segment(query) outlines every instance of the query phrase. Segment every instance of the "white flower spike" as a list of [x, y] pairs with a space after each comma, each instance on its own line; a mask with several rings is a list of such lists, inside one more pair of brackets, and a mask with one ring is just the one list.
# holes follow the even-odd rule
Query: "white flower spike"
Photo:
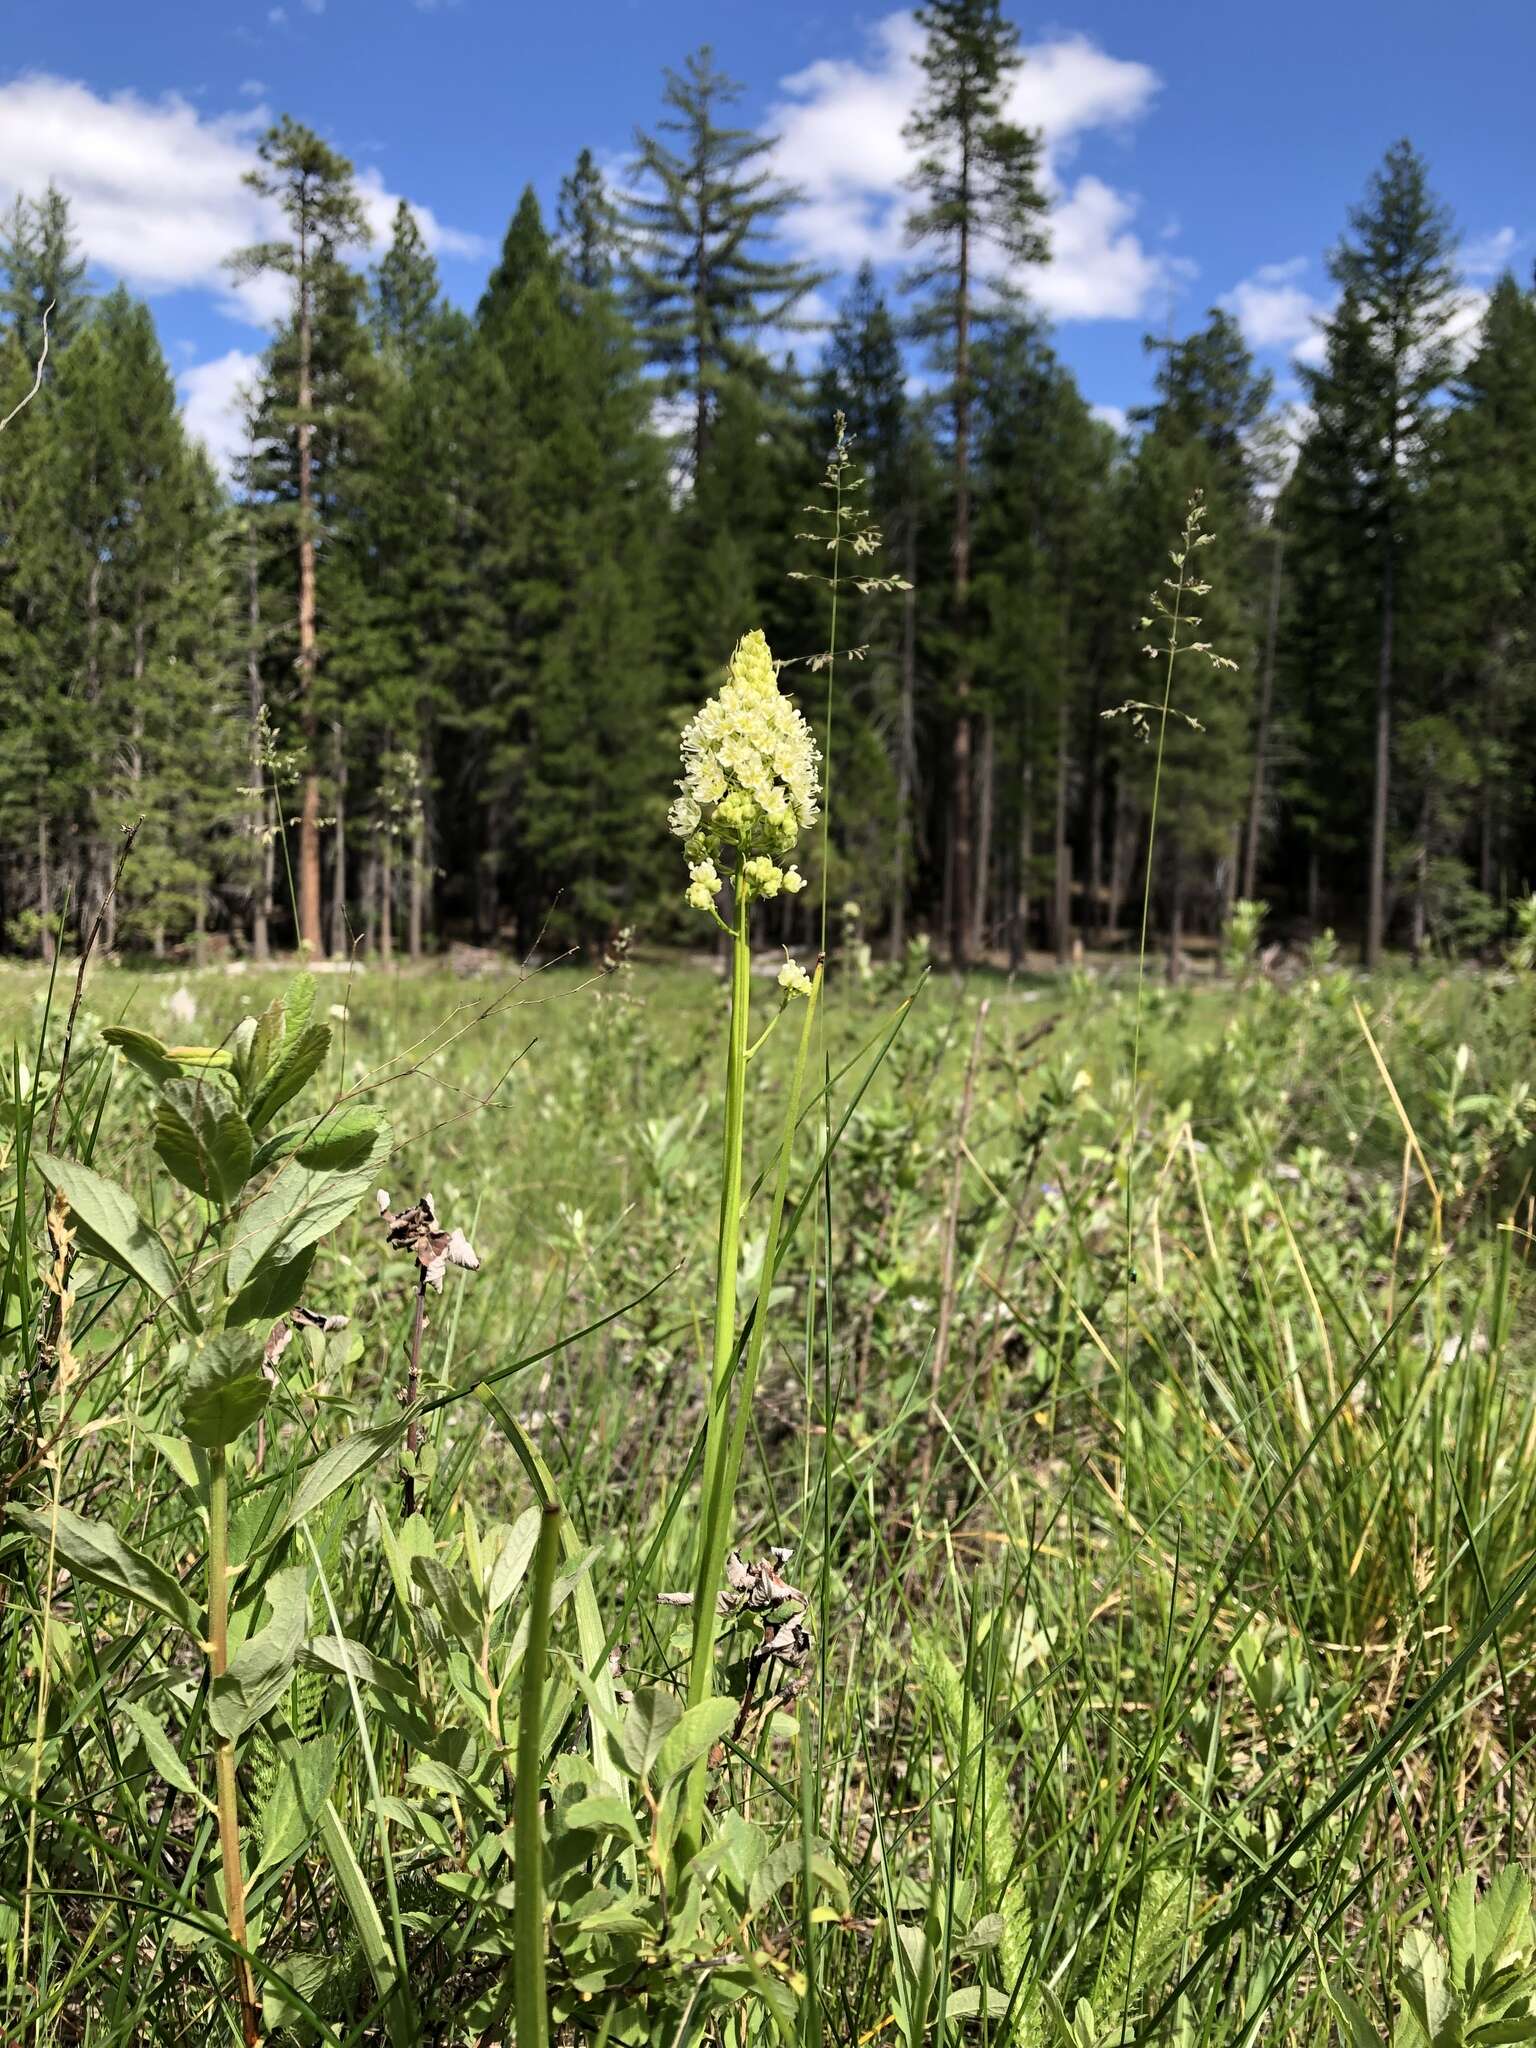
[[795, 869], [779, 865], [818, 814], [818, 750], [805, 718], [779, 688], [776, 668], [763, 632], [755, 630], [742, 637], [731, 657], [723, 689], [702, 706], [682, 732], [680, 794], [668, 812], [671, 830], [685, 841], [690, 867], [689, 905], [710, 911], [721, 886], [714, 863], [716, 854], [734, 850], [748, 892], [765, 897], [796, 892], [805, 885]]

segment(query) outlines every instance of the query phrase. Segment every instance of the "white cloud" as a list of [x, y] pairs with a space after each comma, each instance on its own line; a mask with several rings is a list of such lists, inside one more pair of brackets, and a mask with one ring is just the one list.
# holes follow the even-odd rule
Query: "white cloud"
[[[902, 132], [919, 94], [922, 33], [911, 13], [890, 13], [874, 26], [865, 59], [824, 59], [782, 81], [784, 97], [769, 118], [778, 135], [777, 169], [804, 194], [785, 224], [807, 258], [846, 269], [866, 259], [884, 265], [903, 255], [913, 153]], [[1146, 65], [1113, 57], [1079, 34], [1029, 46], [1010, 97], [1008, 115], [1043, 135], [1043, 180], [1051, 198], [1052, 261], [1020, 277], [1042, 309], [1060, 319], [1137, 316], [1173, 272], [1166, 259], [1149, 254], [1132, 228], [1136, 199], [1092, 175], [1067, 180], [1062, 169], [1090, 131], [1125, 128], [1145, 112], [1159, 88], [1158, 76]]]
[[178, 375], [177, 382], [182, 398], [182, 414], [189, 433], [203, 442], [220, 472], [227, 477], [243, 441], [240, 401], [242, 390], [253, 385], [261, 370], [261, 357], [232, 348], [221, 357], [193, 365]]
[[[91, 263], [150, 294], [193, 288], [216, 290], [226, 311], [265, 326], [283, 310], [275, 293], [231, 285], [222, 265], [234, 249], [271, 236], [278, 225], [276, 209], [244, 185], [244, 174], [255, 164], [255, 140], [271, 121], [270, 109], [258, 103], [224, 115], [206, 115], [175, 94], [151, 101], [129, 91], [105, 97], [79, 82], [35, 72], [0, 84], [0, 205], [20, 194], [37, 195], [51, 179], [70, 199], [76, 232]], [[387, 234], [396, 201], [377, 172], [366, 168], [358, 174], [359, 195], [376, 234]], [[477, 239], [445, 227], [425, 208], [413, 209], [432, 248], [453, 255], [479, 253]]]
[[1125, 435], [1129, 427], [1129, 417], [1126, 409], [1115, 404], [1101, 403], [1090, 406], [1091, 416], [1108, 425], [1119, 435]]
[[1300, 281], [1308, 269], [1307, 258], [1298, 258], [1263, 266], [1222, 298], [1221, 305], [1236, 316], [1249, 346], [1255, 349], [1284, 349], [1310, 346], [1317, 322], [1327, 314], [1327, 304], [1307, 291]]
[[1461, 266], [1466, 274], [1473, 277], [1495, 276], [1509, 268], [1521, 240], [1513, 226], [1506, 226], [1464, 244], [1460, 252]]

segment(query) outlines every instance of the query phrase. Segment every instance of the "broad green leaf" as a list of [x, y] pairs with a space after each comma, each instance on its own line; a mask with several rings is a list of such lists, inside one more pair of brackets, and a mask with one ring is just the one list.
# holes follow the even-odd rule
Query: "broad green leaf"
[[[248, 1106], [281, 1049], [283, 1040], [283, 1014], [281, 998], [275, 997], [264, 1012], [255, 1020], [249, 1040], [243, 1043], [243, 1059], [237, 1054], [237, 1061]], [[237, 1048], [242, 1042], [237, 1033]]]
[[272, 1616], [266, 1626], [239, 1646], [223, 1675], [212, 1682], [208, 1716], [217, 1733], [234, 1742], [260, 1720], [288, 1687], [304, 1636], [308, 1614], [307, 1567], [300, 1565], [273, 1574], [265, 1589]]
[[729, 1698], [718, 1697], [705, 1700], [687, 1708], [669, 1730], [658, 1748], [650, 1774], [653, 1787], [658, 1792], [712, 1749], [734, 1723], [738, 1710], [737, 1703]]
[[318, 991], [318, 984], [313, 974], [302, 970], [292, 978], [281, 999], [283, 1033], [282, 1048], [286, 1051], [310, 1024]]
[[1009, 1991], [994, 1987], [972, 1985], [950, 1993], [945, 2001], [945, 2013], [947, 2017], [957, 2019], [972, 2019], [984, 2016], [999, 2021], [1005, 2018], [1011, 2008]]
[[265, 1263], [249, 1277], [226, 1311], [226, 1326], [231, 1328], [254, 1322], [268, 1325], [300, 1303], [318, 1248], [312, 1244], [287, 1263]]
[[339, 1174], [293, 1166], [285, 1167], [241, 1216], [226, 1278], [230, 1292], [239, 1297], [259, 1268], [271, 1270], [291, 1263], [351, 1213], [373, 1182], [367, 1172]]
[[500, 1525], [487, 1532], [486, 1545], [494, 1550], [493, 1559], [486, 1581], [486, 1603], [493, 1615], [512, 1597], [522, 1582], [532, 1558], [543, 1517], [543, 1509], [535, 1505], [530, 1507], [510, 1526]]
[[126, 1026], [119, 1025], [105, 1028], [101, 1034], [104, 1041], [120, 1050], [128, 1060], [159, 1085], [179, 1077], [181, 1069], [169, 1056], [167, 1048], [161, 1040], [149, 1033]]
[[206, 1480], [206, 1462], [186, 1438], [157, 1432], [145, 1432], [145, 1438], [165, 1459], [185, 1486], [195, 1495], [200, 1492]]
[[47, 1545], [54, 1530], [57, 1559], [75, 1576], [160, 1613], [198, 1641], [202, 1638], [202, 1616], [174, 1575], [124, 1542], [108, 1524], [89, 1519], [65, 1507], [43, 1512], [13, 1505], [5, 1512], [35, 1539]]
[[279, 1541], [356, 1476], [398, 1444], [412, 1418], [408, 1411], [387, 1423], [354, 1433], [332, 1446], [302, 1475], [273, 1544]]
[[1328, 1995], [1340, 2018], [1345, 2048], [1382, 2048], [1381, 2038], [1358, 2003], [1348, 1995], [1329, 1986]]
[[1406, 2003], [1434, 2048], [1438, 2048], [1445, 2025], [1453, 2016], [1454, 2004], [1444, 1959], [1433, 1937], [1423, 1929], [1413, 1929], [1405, 1936], [1400, 1951], [1399, 1988]]
[[413, 1580], [427, 1595], [449, 1634], [456, 1637], [472, 1655], [478, 1656], [482, 1640], [482, 1622], [470, 1606], [453, 1574], [435, 1557], [416, 1557], [411, 1566]]
[[214, 1803], [199, 1789], [170, 1739], [162, 1722], [146, 1706], [136, 1702], [123, 1702], [122, 1711], [138, 1733], [148, 1761], [166, 1784], [189, 1797], [211, 1815], [217, 1813]]
[[155, 1151], [179, 1182], [223, 1210], [231, 1206], [245, 1185], [251, 1171], [253, 1143], [249, 1127], [222, 1090], [182, 1080], [168, 1086], [155, 1110]]
[[262, 1852], [251, 1878], [286, 1869], [309, 1846], [335, 1778], [338, 1756], [336, 1737], [323, 1735], [305, 1743], [285, 1742], [279, 1746], [275, 1782], [258, 1818]]
[[259, 1132], [284, 1105], [298, 1094], [324, 1063], [331, 1041], [329, 1025], [308, 1025], [285, 1045], [270, 1069], [259, 1083], [248, 1105], [247, 1119], [253, 1131]]
[[625, 1763], [636, 1780], [648, 1777], [667, 1737], [682, 1718], [682, 1709], [675, 1695], [654, 1687], [639, 1688], [621, 1723], [621, 1750]]
[[1477, 1890], [1475, 1873], [1465, 1872], [1453, 1881], [1447, 1899], [1447, 1922], [1452, 1982], [1462, 1991], [1469, 1990], [1475, 1979], [1477, 1966], [1476, 1922]]
[[614, 1793], [596, 1790], [562, 1810], [559, 1817], [562, 1827], [596, 1833], [619, 1833], [625, 1835], [638, 1846], [642, 1839], [640, 1830], [627, 1804]]
[[184, 1432], [191, 1442], [205, 1449], [220, 1448], [232, 1442], [264, 1412], [272, 1394], [272, 1384], [264, 1372], [262, 1354], [253, 1337], [225, 1332], [211, 1338], [196, 1351], [183, 1388], [181, 1415]]
[[328, 1634], [309, 1639], [301, 1648], [299, 1660], [306, 1668], [345, 1678], [349, 1674], [358, 1681], [419, 1703], [419, 1691], [413, 1676], [399, 1664], [377, 1655], [353, 1639]]
[[295, 1951], [284, 1956], [263, 1982], [262, 2024], [269, 2033], [282, 2028], [294, 2029], [299, 2039], [306, 2036], [297, 2029], [300, 2021], [312, 2022], [312, 2014], [335, 2010], [339, 2000], [355, 1982], [355, 1957], [349, 1946], [338, 1953], [319, 1951]]
[[87, 1166], [38, 1150], [31, 1155], [47, 1183], [63, 1192], [77, 1227], [82, 1248], [128, 1272], [161, 1301], [173, 1301], [187, 1326], [195, 1331], [200, 1327], [196, 1312], [184, 1290], [175, 1264], [159, 1235], [142, 1219], [130, 1195]]
[[1475, 1947], [1479, 1978], [1483, 1978], [1518, 1955], [1531, 1941], [1530, 1882], [1518, 1865], [1508, 1864], [1497, 1873], [1474, 1911]]
[[294, 1153], [301, 1165], [332, 1171], [370, 1171], [389, 1146], [391, 1134], [387, 1121], [380, 1112], [361, 1103], [341, 1106], [302, 1131]]

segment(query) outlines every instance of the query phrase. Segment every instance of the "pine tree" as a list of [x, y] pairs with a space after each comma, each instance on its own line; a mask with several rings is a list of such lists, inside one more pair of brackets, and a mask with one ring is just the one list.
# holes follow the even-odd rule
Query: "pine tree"
[[440, 286], [437, 267], [411, 208], [403, 200], [398, 203], [392, 225], [392, 239], [374, 273], [373, 324], [382, 352], [408, 368], [432, 342], [441, 327]]
[[613, 283], [619, 262], [620, 236], [618, 212], [605, 179], [590, 149], [583, 148], [571, 173], [561, 183], [557, 216], [558, 246], [567, 274], [574, 284], [585, 290], [605, 289]]
[[430, 877], [438, 835], [436, 762], [440, 724], [463, 639], [460, 540], [449, 456], [459, 431], [453, 371], [465, 344], [467, 324], [441, 303], [437, 268], [407, 207], [396, 214], [393, 241], [378, 267], [373, 321], [380, 354], [377, 440], [358, 488], [358, 512], [348, 535], [358, 614], [337, 665], [348, 700], [354, 757], [371, 784], [364, 917], [386, 962], [395, 948], [399, 884], [404, 880], [406, 948], [413, 959], [423, 952], [429, 920]]
[[0, 268], [5, 280], [0, 292], [0, 320], [13, 331], [26, 358], [35, 365], [42, 354], [45, 316], [50, 357], [61, 353], [75, 337], [88, 314], [87, 265], [75, 242], [67, 198], [50, 182], [40, 201], [17, 196], [0, 227]]
[[[1415, 571], [1416, 517], [1440, 435], [1436, 408], [1453, 368], [1449, 325], [1457, 300], [1450, 220], [1430, 191], [1425, 164], [1407, 141], [1394, 145], [1350, 219], [1350, 233], [1329, 259], [1341, 301], [1326, 326], [1327, 361], [1306, 373], [1314, 417], [1301, 460], [1296, 503], [1311, 548], [1323, 547], [1357, 568], [1375, 613], [1372, 789], [1364, 957], [1369, 968], [1379, 964], [1384, 944], [1398, 616], [1405, 584]], [[1367, 635], [1357, 627], [1354, 641], [1362, 647]]]
[[632, 246], [634, 319], [650, 360], [661, 369], [661, 395], [685, 408], [690, 419], [689, 462], [695, 479], [704, 472], [714, 428], [732, 382], [746, 375], [761, 383], [763, 338], [800, 327], [799, 307], [822, 277], [765, 245], [798, 195], [763, 167], [774, 138], [722, 123], [721, 116], [741, 95], [741, 86], [716, 69], [707, 47], [689, 57], [682, 72], [667, 71], [663, 98], [668, 111], [652, 134], [638, 133], [634, 184], [624, 224]]
[[971, 659], [967, 616], [972, 575], [971, 504], [975, 328], [986, 307], [989, 281], [983, 268], [989, 251], [1014, 264], [1043, 261], [1048, 249], [1040, 224], [1047, 204], [1039, 183], [1039, 138], [1006, 117], [1007, 97], [1022, 62], [1016, 29], [1003, 16], [998, 0], [929, 0], [916, 14], [926, 39], [920, 62], [924, 85], [906, 134], [920, 154], [912, 182], [920, 201], [908, 223], [909, 239], [927, 255], [912, 281], [923, 296], [917, 331], [933, 342], [948, 382], [953, 503], [951, 540], [953, 623], [956, 647], [952, 765], [949, 928], [952, 956], [962, 965], [975, 948]]
[[1534, 739], [1529, 719], [1536, 706], [1536, 297], [1506, 274], [1493, 287], [1474, 351], [1461, 376], [1444, 446], [1442, 495], [1450, 501], [1435, 530], [1442, 534], [1452, 519], [1458, 536], [1459, 602], [1466, 638], [1465, 666], [1478, 781], [1476, 871], [1484, 895], [1506, 893], [1512, 830], [1531, 821], [1524, 764]]
[[278, 376], [272, 425], [279, 434], [291, 431], [294, 445], [294, 535], [297, 559], [297, 657], [299, 726], [305, 755], [299, 825], [298, 920], [300, 941], [316, 953], [325, 950], [321, 918], [321, 739], [317, 692], [319, 653], [316, 586], [316, 554], [320, 530], [315, 463], [316, 429], [335, 424], [342, 401], [333, 391], [328, 409], [322, 389], [337, 367], [323, 360], [326, 339], [348, 348], [356, 315], [355, 291], [344, 270], [344, 250], [367, 241], [370, 233], [354, 188], [352, 166], [312, 132], [285, 116], [257, 145], [262, 167], [246, 176], [251, 188], [281, 207], [289, 238], [251, 246], [231, 261], [237, 278], [272, 272], [293, 282], [294, 306], [289, 345], [274, 352], [271, 365]]
[[[872, 890], [868, 878], [857, 885], [868, 916], [887, 912], [893, 955], [899, 958], [905, 941], [907, 901], [913, 882], [912, 819], [918, 799], [917, 696], [917, 557], [923, 493], [918, 430], [908, 401], [897, 323], [868, 263], [863, 264], [831, 330], [818, 383], [818, 429], [830, 446], [837, 412], [844, 414], [855, 474], [862, 480], [862, 501], [883, 538], [881, 566], [910, 585], [895, 602], [888, 592], [862, 603], [856, 590], [846, 591], [844, 639], [864, 652], [851, 674], [853, 704], [878, 766], [854, 791], [868, 815], [851, 820], [869, 855], [862, 863], [865, 876], [881, 875], [890, 862], [888, 888]], [[850, 778], [844, 776], [833, 829], [848, 821]]]

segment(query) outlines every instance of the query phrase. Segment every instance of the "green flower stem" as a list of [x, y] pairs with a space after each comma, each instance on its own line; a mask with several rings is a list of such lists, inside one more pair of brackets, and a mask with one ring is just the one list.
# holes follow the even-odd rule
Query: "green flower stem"
[[[718, 1481], [727, 1431], [729, 1382], [734, 1351], [741, 1222], [746, 1069], [748, 1060], [750, 995], [750, 946], [744, 881], [738, 864], [731, 960], [730, 1007], [713, 1349], [702, 1475], [702, 1496], [705, 1512], [696, 1550], [688, 1695], [690, 1705], [712, 1696], [718, 1572], [710, 1567], [717, 1546], [708, 1519], [718, 1496]], [[685, 1865], [700, 1846], [704, 1784], [696, 1772], [688, 1782], [678, 1840], [679, 1866]]]
[[[234, 1743], [221, 1735], [216, 1737], [215, 1758], [218, 1824], [221, 1847], [226, 1918], [231, 1940], [237, 1950], [235, 1972], [244, 2041], [253, 2046], [262, 2038], [253, 1977], [248, 1956], [244, 1882], [241, 1858]], [[228, 1574], [229, 1487], [226, 1450], [221, 1445], [209, 1448], [209, 1529], [208, 1578], [209, 1654], [212, 1679], [216, 1682], [228, 1669]]]
[[555, 1571], [561, 1548], [561, 1511], [558, 1504], [545, 1504], [534, 1557], [529, 1612], [529, 1633], [522, 1669], [514, 1795], [514, 1975], [515, 2037], [520, 2048], [547, 2048], [548, 2032], [544, 1939], [543, 1834], [541, 1806], [544, 1699]]
[[[704, 1515], [693, 1607], [693, 1638], [689, 1693], [690, 1705], [709, 1696], [713, 1681], [714, 1650], [718, 1624], [717, 1598], [731, 1531], [731, 1517], [765, 1339], [799, 1111], [822, 978], [822, 963], [818, 960], [805, 1010], [784, 1122], [766, 1240], [758, 1280], [756, 1300], [733, 1407], [728, 1405], [734, 1340], [727, 1345], [723, 1378], [717, 1361], [717, 1388], [709, 1419], [709, 1431], [724, 1439], [711, 1460], [706, 1439]], [[678, 1861], [682, 1868], [701, 1843], [703, 1806], [708, 1784], [708, 1761], [702, 1758], [691, 1770], [684, 1794]], [[731, 1298], [733, 1335], [735, 1295], [733, 1270]]]

